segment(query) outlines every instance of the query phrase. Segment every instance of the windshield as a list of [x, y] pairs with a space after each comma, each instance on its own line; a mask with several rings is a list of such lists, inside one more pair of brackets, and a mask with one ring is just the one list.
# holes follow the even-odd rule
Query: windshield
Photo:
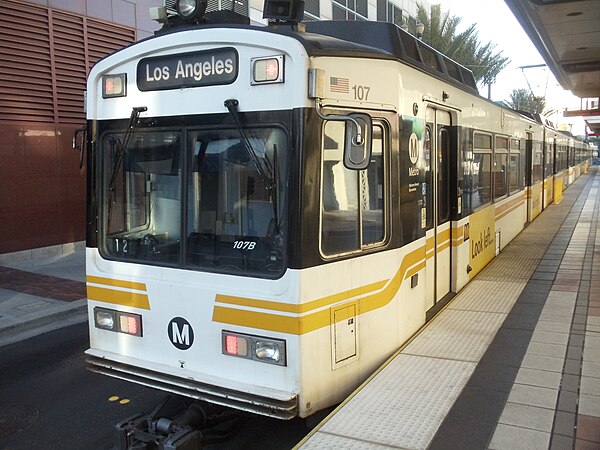
[[[136, 129], [126, 149], [120, 144], [125, 132], [103, 134], [101, 141], [103, 185], [101, 251], [108, 257], [212, 271], [274, 277], [281, 275], [284, 268], [285, 188], [287, 136], [282, 129], [274, 127], [245, 128], [247, 143], [243, 141], [238, 129], [198, 129], [162, 130]], [[249, 154], [248, 143], [254, 151], [254, 155]]]

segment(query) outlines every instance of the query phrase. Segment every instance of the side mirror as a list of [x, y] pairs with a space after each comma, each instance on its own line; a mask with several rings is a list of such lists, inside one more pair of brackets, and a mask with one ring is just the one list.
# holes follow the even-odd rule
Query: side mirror
[[358, 113], [350, 114], [346, 120], [344, 155], [344, 164], [346, 168], [353, 170], [363, 170], [367, 168], [370, 162], [372, 150], [372, 119], [368, 114]]

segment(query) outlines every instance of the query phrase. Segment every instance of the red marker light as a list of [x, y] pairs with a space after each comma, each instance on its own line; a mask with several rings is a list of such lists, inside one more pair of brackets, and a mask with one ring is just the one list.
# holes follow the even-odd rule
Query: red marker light
[[248, 357], [248, 347], [249, 349], [248, 341], [245, 337], [237, 335], [224, 333], [223, 348], [224, 353], [233, 356]]
[[238, 349], [238, 340], [237, 336], [227, 335], [226, 338], [226, 352], [233, 355], [237, 355]]
[[276, 60], [270, 60], [266, 61], [266, 69], [265, 67], [266, 78], [270, 80], [274, 80], [277, 79], [279, 72], [279, 68], [278, 61]]
[[138, 334], [138, 330], [139, 328], [137, 319], [138, 318], [129, 316], [128, 318], [127, 316], [127, 329], [129, 334], [137, 335]]
[[106, 79], [105, 86], [105, 90], [108, 95], [112, 95], [114, 92], [114, 83], [112, 78], [108, 78], [110, 79]]
[[102, 92], [103, 98], [120, 97], [126, 96], [126, 74], [118, 74], [114, 75], [106, 75], [102, 77]]
[[284, 60], [282, 56], [257, 59], [253, 60], [253, 84], [264, 83], [283, 83], [283, 64]]

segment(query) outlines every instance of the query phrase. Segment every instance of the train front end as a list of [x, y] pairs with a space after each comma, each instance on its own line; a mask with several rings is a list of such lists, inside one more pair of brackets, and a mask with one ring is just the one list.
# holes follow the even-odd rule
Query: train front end
[[[90, 348], [87, 352], [89, 367], [94, 371], [182, 395], [284, 419], [304, 414], [298, 408], [300, 350], [297, 335], [290, 334], [284, 316], [298, 309], [297, 275], [287, 268], [292, 196], [290, 189], [297, 111], [306, 107], [307, 57], [303, 46], [295, 39], [252, 27], [232, 25], [226, 27], [208, 26], [160, 35], [132, 45], [99, 62], [90, 73], [87, 90], [88, 146], [87, 290], [89, 302]], [[279, 311], [272, 321], [264, 311]]]

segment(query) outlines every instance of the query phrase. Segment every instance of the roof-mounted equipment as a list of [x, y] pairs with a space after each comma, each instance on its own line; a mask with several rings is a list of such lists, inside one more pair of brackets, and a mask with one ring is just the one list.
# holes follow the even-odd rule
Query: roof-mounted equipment
[[[249, 25], [250, 21], [249, 17], [236, 12], [233, 10], [215, 10], [207, 11], [208, 7], [208, 0], [164, 0], [164, 6], [158, 7], [150, 8], [150, 17], [151, 19], [163, 24], [163, 28], [154, 34], [161, 34], [170, 31], [179, 27], [188, 27], [198, 25], [233, 24]], [[235, 2], [231, 4], [235, 7]]]
[[305, 3], [304, 0], [265, 0], [263, 10], [263, 18], [268, 20], [275, 25], [290, 25], [293, 29], [297, 28], [298, 24], [303, 20]]

